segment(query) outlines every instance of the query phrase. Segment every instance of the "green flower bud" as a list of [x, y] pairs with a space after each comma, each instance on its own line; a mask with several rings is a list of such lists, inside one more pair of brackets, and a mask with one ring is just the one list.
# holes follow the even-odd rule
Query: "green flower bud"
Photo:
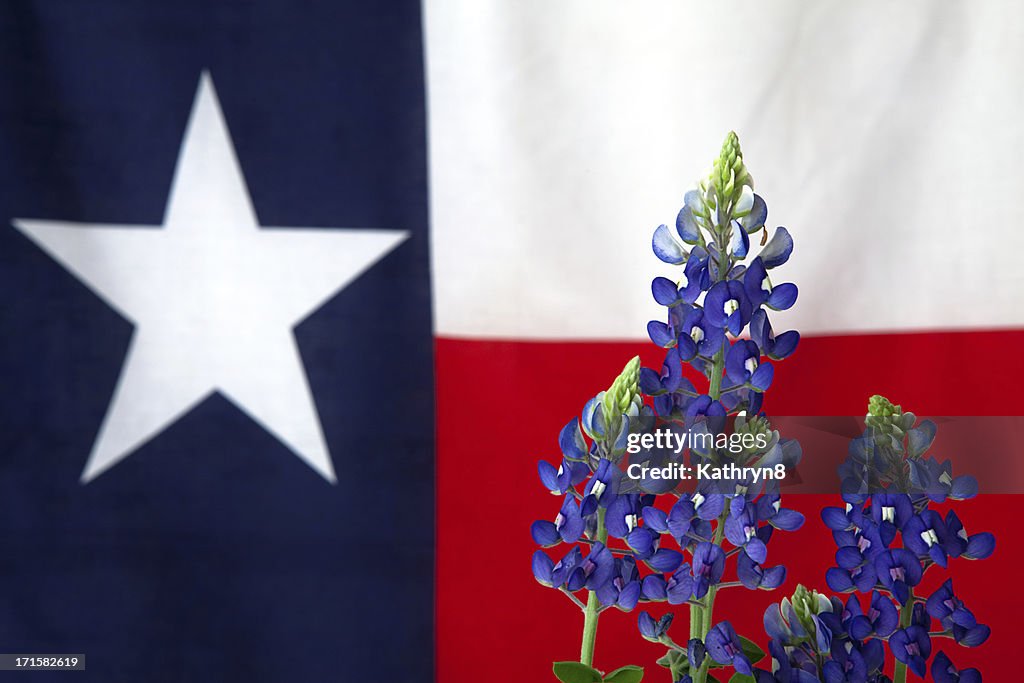
[[639, 408], [639, 392], [638, 383], [640, 364], [640, 357], [635, 355], [626, 365], [623, 370], [604, 394], [602, 400], [603, 413], [607, 422], [614, 415], [630, 414], [630, 408], [635, 405]]
[[875, 430], [879, 436], [901, 438], [904, 433], [903, 425], [904, 421], [904, 414], [900, 405], [896, 405], [881, 395], [874, 395], [869, 399], [868, 412], [865, 419], [866, 426]]
[[714, 163], [709, 179], [709, 183], [716, 191], [723, 205], [723, 209], [732, 207], [739, 200], [744, 186], [753, 187], [752, 179], [745, 166], [738, 137], [735, 132], [730, 132], [723, 143], [719, 157]]
[[880, 395], [874, 395], [869, 399], [868, 410], [868, 416], [890, 416], [902, 414], [901, 406], [895, 405], [886, 398]]
[[[811, 616], [824, 612], [831, 612], [831, 603], [826, 597], [814, 590], [808, 590], [802, 585], [798, 585], [792, 596], [789, 600], [800, 624], [809, 635], [813, 638], [816, 632], [815, 623]], [[784, 604], [788, 599], [783, 599]]]

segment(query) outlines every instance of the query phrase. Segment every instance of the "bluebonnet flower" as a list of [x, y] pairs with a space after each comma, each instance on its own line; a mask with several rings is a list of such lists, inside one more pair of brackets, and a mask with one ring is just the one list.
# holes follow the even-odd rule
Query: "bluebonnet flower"
[[926, 628], [918, 625], [911, 625], [906, 628], [897, 630], [889, 638], [890, 649], [897, 660], [904, 663], [918, 676], [924, 677], [926, 670], [926, 661], [929, 657], [931, 652], [931, 641]]
[[689, 403], [685, 412], [686, 417], [690, 418], [703, 417], [715, 417], [724, 418], [727, 413], [725, 408], [719, 400], [713, 399], [708, 395], [699, 395], [694, 400]]
[[784, 582], [786, 575], [786, 568], [781, 565], [769, 568], [764, 568], [745, 553], [741, 553], [737, 560], [737, 576], [741, 583], [748, 588], [753, 589], [759, 588], [771, 590], [776, 588]]
[[587, 556], [578, 561], [569, 574], [566, 580], [566, 584], [569, 591], [574, 592], [585, 588], [589, 590], [596, 591], [612, 578], [615, 568], [615, 559], [612, 554], [603, 543], [595, 542], [592, 546]]
[[883, 544], [887, 546], [892, 542], [898, 531], [904, 527], [914, 514], [913, 506], [910, 501], [910, 496], [905, 493], [876, 493], [871, 500], [871, 510], [872, 518], [878, 529]]
[[680, 360], [687, 362], [692, 360], [697, 356], [712, 357], [723, 347], [726, 341], [725, 331], [722, 327], [711, 323], [710, 319], [706, 316], [702, 308], [691, 308], [685, 312], [680, 321], [677, 342], [677, 346]]
[[764, 355], [773, 360], [783, 360], [794, 352], [800, 340], [799, 332], [791, 330], [776, 336], [773, 330], [767, 314], [763, 308], [757, 308], [752, 315], [750, 323], [750, 336], [752, 341], [756, 343]]
[[710, 275], [708, 269], [709, 253], [700, 246], [694, 248], [686, 259], [681, 278], [678, 284], [664, 277], [656, 278], [652, 283], [652, 293], [656, 301], [663, 306], [671, 307], [680, 303], [695, 304], [700, 294], [710, 286]]
[[698, 599], [707, 594], [709, 588], [720, 581], [724, 571], [725, 559], [725, 554], [720, 546], [707, 542], [702, 542], [697, 544], [692, 556], [693, 594]]
[[580, 539], [583, 533], [585, 525], [578, 506], [573, 496], [570, 494], [565, 496], [562, 507], [554, 522], [550, 522], [543, 520], [535, 521], [531, 527], [531, 533], [535, 542], [542, 547], [548, 547], [556, 545], [561, 542], [573, 543]]
[[[690, 605], [692, 635], [684, 658], [666, 634], [671, 614], [656, 621], [646, 612], [638, 620], [642, 635], [673, 647], [665, 661], [675, 681], [709, 681], [704, 648], [715, 661], [753, 675], [752, 663], [743, 650], [743, 641], [726, 621], [709, 629], [713, 593], [722, 588], [774, 589], [785, 580], [785, 566], [763, 566], [774, 530], [793, 531], [804, 523], [802, 515], [782, 507], [777, 491], [747, 478], [685, 492], [680, 481], [630, 480], [623, 475], [624, 464], [643, 463], [651, 470], [668, 464], [760, 466], [795, 465], [801, 454], [797, 443], [779, 437], [761, 414], [764, 392], [771, 388], [775, 362], [790, 356], [800, 337], [795, 330], [775, 336], [764, 309], [787, 310], [798, 298], [795, 284], [774, 284], [768, 272], [786, 262], [794, 246], [788, 231], [779, 227], [768, 240], [767, 205], [754, 191], [734, 134], [729, 135], [709, 177], [687, 194], [673, 229], [663, 224], [656, 229], [651, 244], [657, 258], [678, 268], [671, 276], [654, 278], [650, 289], [666, 316], [647, 325], [650, 339], [665, 350], [660, 370], [641, 368], [634, 358], [609, 388], [587, 402], [580, 417], [566, 424], [559, 436], [561, 464], [540, 463], [537, 471], [546, 490], [564, 497], [556, 519], [535, 521], [530, 532], [539, 546], [573, 545], [557, 564], [544, 550], [535, 552], [532, 569], [539, 583], [567, 592], [585, 614], [584, 665], [600, 611], [612, 607], [628, 611], [642, 602], [664, 601]], [[630, 436], [665, 424], [716, 438], [733, 426], [724, 418], [742, 412], [749, 417], [736, 420], [734, 430], [769, 435], [768, 445], [732, 452], [720, 445], [691, 446], [674, 456], [660, 446], [635, 448]], [[736, 582], [722, 583], [728, 556], [736, 555]], [[687, 365], [708, 381], [699, 390], [683, 368]], [[753, 255], [751, 235], [764, 230], [761, 252]], [[592, 591], [585, 605], [574, 593]], [[750, 340], [740, 339], [750, 325]]]
[[785, 531], [794, 531], [802, 527], [805, 520], [804, 515], [794, 510], [782, 507], [781, 498], [778, 493], [766, 493], [757, 499], [757, 514], [759, 518], [777, 529]]
[[991, 631], [990, 627], [980, 623], [968, 628], [954, 623], [950, 629], [954, 641], [961, 645], [968, 647], [977, 647], [986, 641], [990, 635]]
[[[821, 513], [838, 546], [836, 561], [839, 566], [829, 569], [825, 579], [833, 590], [871, 592], [871, 607], [864, 613], [856, 596], [850, 596], [843, 610], [824, 619], [835, 634], [831, 655], [823, 670], [828, 681], [873, 680], [870, 666], [865, 680], [852, 652], [863, 645], [885, 639], [898, 664], [924, 677], [931, 652], [932, 620], [939, 620], [944, 631], [936, 632], [970, 648], [982, 644], [991, 633], [954, 593], [952, 581], [948, 579], [925, 600], [912, 594], [928, 567], [949, 567], [951, 558], [980, 559], [992, 554], [996, 540], [989, 532], [968, 535], [953, 509], [944, 516], [929, 507], [932, 502], [968, 499], [977, 493], [977, 483], [970, 477], [954, 477], [950, 463], [924, 457], [936, 434], [935, 424], [929, 421], [918, 423], [916, 417], [878, 395], [870, 399], [865, 433], [851, 442], [847, 460], [839, 469], [843, 484], [845, 508], [829, 507]], [[939, 682], [959, 681], [961, 674], [942, 653], [932, 662], [932, 676]], [[883, 591], [883, 587], [904, 607], [901, 612]], [[981, 680], [976, 670], [970, 670], [965, 680]], [[841, 643], [845, 651], [836, 649], [836, 643]]]
[[564, 587], [570, 574], [583, 560], [579, 546], [574, 546], [558, 563], [553, 562], [547, 554], [541, 550], [536, 551], [533, 556], [533, 573], [538, 582], [546, 586], [556, 588]]
[[675, 605], [685, 604], [693, 596], [694, 584], [691, 567], [688, 563], [683, 563], [672, 575], [665, 584], [665, 597], [670, 604]]
[[623, 473], [608, 458], [602, 458], [585, 488], [581, 505], [581, 511], [584, 516], [588, 516], [596, 511], [599, 506], [607, 508], [617, 497], [617, 489]]
[[641, 596], [641, 584], [635, 560], [631, 557], [614, 558], [614, 569], [612, 578], [595, 591], [601, 604], [605, 606], [614, 606], [624, 611], [632, 610], [638, 602]]
[[952, 579], [947, 579], [928, 599], [926, 603], [926, 609], [929, 615], [940, 621], [945, 628], [950, 628], [954, 624], [965, 627], [973, 627], [977, 621], [972, 612], [965, 607], [962, 601], [954, 595], [952, 583]]
[[707, 654], [707, 649], [704, 643], [700, 639], [692, 638], [688, 641], [687, 648], [687, 660], [691, 669], [696, 669], [702, 666]]
[[981, 683], [982, 679], [979, 671], [974, 668], [959, 670], [951, 661], [944, 651], [939, 651], [936, 655], [931, 667], [931, 674], [936, 683]]
[[735, 515], [731, 514], [726, 518], [724, 529], [725, 536], [734, 546], [742, 548], [746, 556], [758, 563], [763, 563], [767, 556], [767, 547], [758, 534], [758, 520], [755, 506], [744, 506], [740, 513]]
[[654, 495], [625, 494], [618, 496], [608, 507], [605, 522], [609, 535], [614, 538], [624, 538], [639, 525], [641, 510], [646, 506], [653, 502]]
[[726, 371], [728, 379], [737, 384], [744, 385], [748, 384], [757, 390], [763, 392], [770, 387], [774, 374], [774, 369], [770, 362], [760, 362], [760, 349], [755, 342], [747, 340], [739, 340], [733, 344], [726, 355]]
[[707, 293], [704, 304], [704, 316], [715, 327], [726, 330], [735, 336], [739, 335], [744, 327], [750, 320], [753, 310], [752, 306], [741, 283], [735, 280], [717, 282]]
[[875, 558], [874, 562], [875, 572], [880, 582], [887, 588], [892, 591], [894, 596], [902, 603], [906, 603], [909, 598], [909, 590], [920, 582], [923, 571], [920, 561], [909, 551], [902, 548], [897, 548], [879, 553]]
[[867, 662], [859, 650], [849, 641], [835, 641], [830, 651], [831, 660], [825, 662], [822, 667], [823, 679], [826, 683], [860, 683], [867, 680], [869, 667]]
[[574, 462], [564, 458], [562, 462], [557, 469], [546, 461], [538, 461], [538, 474], [545, 487], [554, 495], [563, 495], [573, 487], [580, 483], [589, 473], [587, 466], [581, 462]]
[[847, 531], [855, 528], [867, 526], [862, 505], [863, 501], [856, 503], [852, 501], [856, 496], [844, 495], [845, 508], [828, 506], [822, 509], [821, 517], [826, 526], [834, 531]]
[[899, 623], [899, 613], [891, 599], [874, 589], [871, 594], [870, 606], [866, 614], [860, 611], [860, 605], [855, 596], [851, 595], [846, 606], [853, 612], [848, 628], [849, 635], [858, 640], [862, 640], [872, 636], [886, 637], [892, 634]]
[[917, 488], [926, 493], [933, 502], [944, 502], [947, 497], [956, 500], [966, 500], [976, 496], [978, 489], [977, 481], [972, 477], [965, 476], [952, 477], [952, 463], [948, 460], [940, 462], [934, 458], [913, 458], [909, 462], [911, 481]]
[[654, 397], [659, 397], [664, 394], [675, 392], [681, 387], [687, 387], [690, 393], [696, 393], [692, 384], [682, 376], [682, 368], [677, 347], [667, 351], [660, 374], [648, 368], [641, 368], [639, 379], [640, 388], [645, 394]]
[[753, 669], [748, 657], [744, 653], [738, 636], [729, 622], [725, 621], [712, 626], [704, 641], [708, 655], [717, 663], [732, 665], [740, 674], [753, 675]]
[[816, 665], [808, 659], [804, 661], [812, 671], [793, 664], [791, 653], [799, 656], [800, 650], [787, 652], [781, 642], [773, 639], [769, 644], [769, 652], [775, 664], [771, 672], [760, 669], [756, 670], [754, 675], [756, 683], [821, 683], [816, 673]]
[[748, 298], [754, 306], [765, 305], [776, 310], [784, 310], [789, 308], [795, 303], [798, 293], [796, 285], [787, 282], [773, 287], [762, 257], [754, 258], [744, 275], [744, 285]]
[[955, 536], [951, 538], [946, 525], [940, 514], [933, 510], [928, 509], [910, 518], [904, 526], [902, 534], [904, 546], [919, 555], [930, 557], [937, 565], [947, 567], [948, 549], [953, 551], [954, 556], [959, 556], [966, 547], [966, 542]]
[[644, 638], [653, 642], [659, 642], [667, 632], [674, 618], [673, 613], [667, 613], [656, 620], [647, 612], [645, 611], [640, 613], [638, 620], [639, 630]]

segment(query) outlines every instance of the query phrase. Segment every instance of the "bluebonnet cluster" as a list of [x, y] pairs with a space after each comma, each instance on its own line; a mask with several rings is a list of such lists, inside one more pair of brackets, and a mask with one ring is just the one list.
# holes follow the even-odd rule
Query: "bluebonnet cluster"
[[[883, 672], [890, 652], [895, 661], [895, 680], [905, 682], [907, 669], [924, 678], [938, 638], [946, 638], [970, 648], [985, 642], [990, 632], [955, 593], [952, 578], [926, 594], [915, 594], [926, 571], [934, 567], [947, 568], [951, 559], [984, 559], [993, 552], [995, 541], [991, 533], [968, 534], [954, 511], [942, 515], [930, 505], [974, 497], [978, 485], [971, 477], [954, 477], [949, 463], [924, 457], [936, 434], [934, 422], [920, 421], [878, 395], [871, 398], [865, 433], [851, 443], [849, 457], [840, 469], [845, 507], [826, 507], [821, 513], [837, 544], [836, 566], [828, 570], [826, 580], [831, 590], [850, 593], [845, 602], [799, 588], [793, 600], [770, 606], [764, 618], [774, 670], [756, 672], [757, 683], [818, 681], [862, 683], [891, 681]], [[977, 669], [958, 670], [945, 652], [936, 652], [930, 667], [932, 678], [942, 683], [982, 680]]]
[[[680, 267], [675, 280], [660, 276], [651, 284], [655, 300], [668, 309], [666, 319], [648, 324], [650, 339], [667, 350], [660, 371], [640, 367], [634, 358], [609, 389], [588, 402], [580, 419], [571, 420], [560, 434], [562, 458], [558, 466], [541, 462], [538, 471], [545, 487], [563, 500], [555, 519], [536, 521], [530, 531], [540, 547], [570, 546], [554, 558], [541, 549], [533, 557], [533, 574], [541, 584], [566, 592], [587, 614], [613, 608], [629, 611], [641, 603], [662, 602], [690, 607], [690, 637], [684, 649], [667, 635], [671, 614], [657, 619], [642, 612], [639, 623], [642, 634], [671, 648], [662, 662], [677, 680], [705, 682], [709, 667], [727, 665], [749, 673], [755, 646], [737, 635], [728, 621], [713, 623], [712, 612], [716, 590], [731, 586], [771, 590], [785, 580], [785, 567], [767, 563], [767, 545], [775, 530], [793, 531], [803, 525], [803, 515], [783, 507], [777, 491], [761, 482], [734, 479], [685, 491], [678, 481], [626, 479], [622, 467], [629, 435], [668, 423], [693, 432], [722, 433], [731, 415], [734, 431], [766, 435], [767, 447], [731, 452], [715, 447], [689, 449], [690, 463], [736, 464], [763, 467], [781, 463], [791, 466], [799, 459], [799, 444], [780, 438], [761, 414], [763, 396], [775, 377], [773, 363], [792, 354], [800, 338], [795, 330], [775, 335], [767, 311], [789, 309], [798, 297], [795, 284], [773, 282], [768, 272], [787, 262], [794, 244], [786, 228], [777, 228], [768, 240], [766, 202], [754, 192], [735, 134], [730, 134], [708, 177], [686, 195], [674, 231], [663, 224], [654, 233], [653, 250], [663, 262]], [[687, 365], [705, 378], [707, 387], [699, 392], [683, 370]], [[727, 559], [735, 558], [736, 581], [724, 582]], [[751, 236], [760, 233], [762, 248], [753, 256]], [[575, 593], [589, 590], [587, 605]], [[652, 464], [660, 456], [644, 454]]]

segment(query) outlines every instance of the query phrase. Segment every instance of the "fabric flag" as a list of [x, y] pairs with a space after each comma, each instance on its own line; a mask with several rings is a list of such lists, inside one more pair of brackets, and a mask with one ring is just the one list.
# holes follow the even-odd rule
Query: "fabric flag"
[[419, 7], [260, 3], [10, 3], [0, 9], [0, 210], [6, 226], [0, 233], [3, 398], [0, 414], [3, 559], [0, 563], [0, 650], [7, 653], [85, 653], [87, 681], [244, 681], [427, 680], [433, 669], [433, 442], [431, 306], [429, 293], [423, 69]]
[[[637, 352], [650, 367], [662, 361], [644, 326], [663, 312], [650, 298], [650, 280], [669, 273], [649, 252], [652, 229], [674, 220], [684, 193], [704, 171], [727, 130], [736, 129], [773, 225], [789, 226], [799, 246], [783, 275], [800, 286], [800, 303], [779, 320], [805, 334], [797, 355], [780, 366], [766, 412], [781, 415], [861, 415], [869, 395], [880, 392], [924, 415], [1023, 414], [1024, 324], [1019, 152], [1024, 8], [1007, 0], [973, 2], [656, 2], [628, 8], [608, 0], [545, 2], [209, 2], [141, 3], [8, 0], [0, 9], [0, 378], [0, 535], [0, 653], [85, 653], [87, 671], [71, 675], [97, 681], [550, 681], [550, 662], [578, 656], [580, 620], [563, 597], [537, 586], [530, 571], [530, 523], [550, 511], [552, 499], [536, 481], [536, 460], [557, 454], [557, 431]], [[957, 587], [993, 631], [987, 644], [956, 659], [999, 681], [1013, 674], [1014, 616], [1024, 604], [1013, 588], [1022, 552], [1006, 539], [990, 561], [957, 566]], [[772, 544], [791, 570], [779, 592], [722, 596], [718, 608], [746, 632], [759, 633], [763, 609], [801, 583], [821, 588], [833, 545], [816, 512], [836, 497], [806, 495], [793, 502], [810, 523]], [[657, 681], [659, 648], [638, 637], [635, 615], [609, 614], [598, 635], [598, 668], [641, 663]], [[983, 495], [958, 511], [965, 522], [1013, 539], [1016, 495]]]

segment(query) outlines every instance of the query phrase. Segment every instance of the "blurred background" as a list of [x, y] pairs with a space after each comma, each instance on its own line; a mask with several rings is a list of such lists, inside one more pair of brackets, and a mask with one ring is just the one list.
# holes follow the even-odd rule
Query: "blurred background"
[[[869, 395], [881, 393], [921, 415], [1020, 415], [1024, 333], [1021, 180], [1024, 7], [1008, 0], [878, 2], [655, 2], [632, 8], [608, 1], [381, 3], [182, 0], [173, 4], [8, 0], [0, 9], [0, 372], [0, 538], [0, 651], [86, 653], [88, 681], [548, 680], [550, 661], [577, 657], [581, 620], [565, 597], [537, 585], [531, 574], [529, 524], [557, 507], [536, 478], [536, 459], [556, 460], [558, 430], [636, 354], [656, 369], [662, 354], [646, 337], [646, 323], [664, 314], [651, 297], [649, 281], [672, 270], [650, 253], [653, 229], [674, 222], [684, 193], [706, 172], [728, 130], [737, 131], [757, 192], [768, 202], [768, 227], [787, 226], [797, 246], [777, 277], [800, 286], [799, 302], [772, 322], [804, 335], [796, 355], [780, 364], [764, 410], [770, 415], [863, 415]], [[993, 637], [955, 660], [992, 676], [1009, 676], [1017, 598], [1010, 587], [1021, 555], [1012, 545], [1015, 495], [984, 495], [957, 508], [968, 530], [993, 530], [1001, 541], [992, 559], [955, 567], [956, 584]], [[833, 544], [817, 512], [832, 496], [797, 496], [808, 524], [771, 545], [791, 572], [779, 592], [723, 596], [719, 604], [742, 632], [758, 633], [763, 609], [801, 583], [822, 588]], [[610, 613], [601, 623], [595, 665], [606, 670], [628, 662], [651, 666], [660, 652], [637, 635], [635, 614]]]

